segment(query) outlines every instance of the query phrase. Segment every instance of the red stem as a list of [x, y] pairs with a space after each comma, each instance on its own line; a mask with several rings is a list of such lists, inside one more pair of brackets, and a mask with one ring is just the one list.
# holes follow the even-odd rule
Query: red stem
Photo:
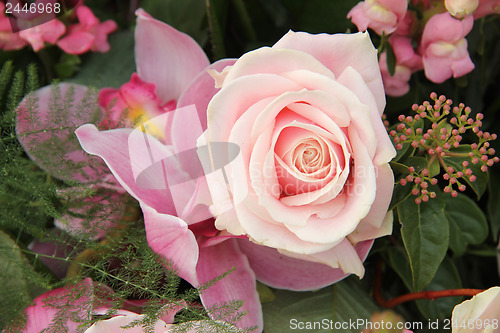
[[474, 296], [484, 290], [478, 289], [453, 289], [434, 291], [427, 291], [415, 292], [402, 295], [388, 300], [384, 299], [381, 294], [382, 276], [382, 261], [378, 261], [376, 267], [376, 271], [374, 281], [374, 297], [377, 303], [381, 306], [387, 308], [391, 308], [403, 303], [406, 302], [419, 299], [425, 299], [434, 300], [438, 298], [456, 296]]

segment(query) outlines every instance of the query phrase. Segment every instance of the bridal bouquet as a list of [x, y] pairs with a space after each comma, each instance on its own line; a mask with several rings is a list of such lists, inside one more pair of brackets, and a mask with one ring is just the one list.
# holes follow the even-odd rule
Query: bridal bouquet
[[268, 1], [106, 1], [1, 1], [0, 34], [1, 175], [0, 190], [0, 324], [4, 332], [381, 332], [500, 332], [500, 256], [497, 248], [500, 224], [496, 113], [500, 110], [498, 93], [500, 6], [499, 0], [460, 0]]

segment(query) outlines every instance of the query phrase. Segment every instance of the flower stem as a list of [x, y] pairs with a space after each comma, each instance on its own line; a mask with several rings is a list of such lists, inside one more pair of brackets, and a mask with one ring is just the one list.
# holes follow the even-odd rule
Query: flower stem
[[382, 260], [377, 262], [375, 277], [374, 282], [374, 297], [377, 303], [381, 306], [387, 308], [392, 308], [396, 306], [409, 301], [421, 299], [425, 299], [434, 300], [439, 298], [457, 296], [473, 296], [483, 291], [484, 290], [478, 289], [470, 289], [466, 288], [460, 289], [452, 289], [433, 291], [427, 291], [415, 292], [402, 295], [388, 300], [384, 299], [381, 294], [382, 272]]

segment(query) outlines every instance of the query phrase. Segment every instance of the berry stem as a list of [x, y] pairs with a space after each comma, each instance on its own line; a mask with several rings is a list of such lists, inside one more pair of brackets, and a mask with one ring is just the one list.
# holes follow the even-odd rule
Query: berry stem
[[383, 262], [379, 260], [376, 266], [376, 271], [374, 281], [374, 298], [379, 305], [386, 308], [392, 308], [403, 303], [414, 300], [423, 299], [435, 300], [439, 298], [457, 296], [473, 296], [485, 290], [477, 289], [470, 289], [466, 288], [458, 289], [450, 289], [434, 291], [425, 291], [409, 293], [387, 300], [381, 295], [382, 273], [382, 268]]

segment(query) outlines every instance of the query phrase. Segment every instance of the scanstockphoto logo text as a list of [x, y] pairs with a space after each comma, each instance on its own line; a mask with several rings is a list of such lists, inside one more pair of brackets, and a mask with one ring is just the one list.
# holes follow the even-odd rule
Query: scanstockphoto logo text
[[322, 330], [351, 330], [360, 331], [364, 329], [377, 330], [389, 330], [396, 329], [401, 330], [405, 329], [413, 331], [423, 329], [425, 323], [421, 322], [399, 322], [395, 323], [387, 321], [372, 322], [367, 319], [350, 319], [347, 321], [336, 321], [326, 318], [320, 321], [301, 321], [292, 317], [289, 322], [289, 328], [292, 330], [309, 330], [313, 331]]

